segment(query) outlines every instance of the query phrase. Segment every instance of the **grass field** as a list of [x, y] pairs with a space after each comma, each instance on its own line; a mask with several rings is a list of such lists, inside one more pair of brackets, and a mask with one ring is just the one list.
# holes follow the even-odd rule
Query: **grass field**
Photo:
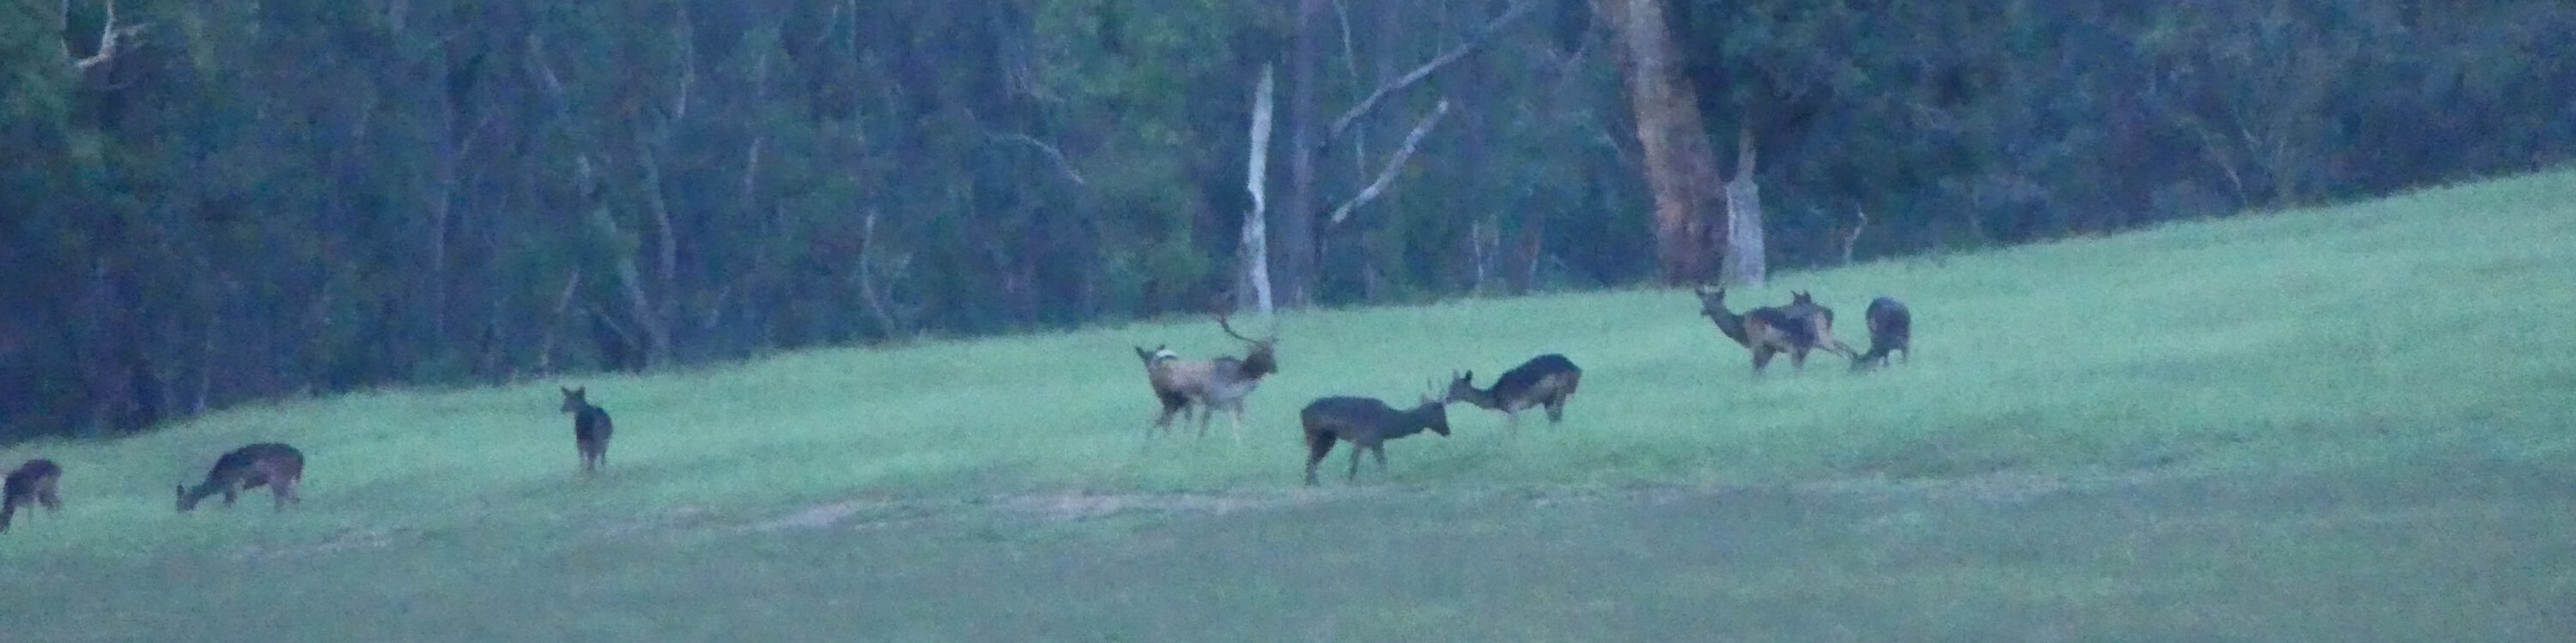
[[[0, 541], [0, 641], [986, 640], [2554, 640], [2576, 630], [2576, 331], [2576, 174], [2554, 173], [2434, 190], [2349, 206], [2181, 225], [2119, 236], [1789, 275], [1729, 297], [1741, 310], [1808, 289], [1841, 312], [1843, 339], [1864, 345], [1860, 307], [1880, 293], [1905, 299], [1916, 314], [1917, 358], [1879, 373], [1847, 374], [1839, 357], [1752, 377], [1744, 350], [1718, 337], [1685, 290], [1637, 290], [1292, 315], [1281, 320], [1281, 370], [1251, 398], [1245, 432], [1147, 437], [1154, 404], [1130, 346], [1166, 343], [1193, 358], [1238, 350], [1206, 319], [888, 350], [823, 350], [700, 372], [457, 391], [390, 391], [226, 412], [128, 441], [12, 446], [0, 461], [46, 456], [66, 466], [63, 513], [26, 515]], [[1565, 352], [1587, 371], [1561, 427], [1532, 412], [1512, 436], [1498, 414], [1453, 405], [1454, 436], [1421, 435], [1389, 443], [1392, 471], [1345, 484], [1337, 451], [1321, 488], [1302, 489], [1296, 408], [1320, 394], [1360, 394], [1404, 402], [1455, 368], [1491, 375], [1540, 352]], [[258, 440], [288, 440], [309, 456], [303, 505], [280, 516], [256, 493], [238, 507], [174, 514], [169, 493], [227, 448]], [[555, 385], [583, 384], [618, 420], [608, 475], [582, 481]]]

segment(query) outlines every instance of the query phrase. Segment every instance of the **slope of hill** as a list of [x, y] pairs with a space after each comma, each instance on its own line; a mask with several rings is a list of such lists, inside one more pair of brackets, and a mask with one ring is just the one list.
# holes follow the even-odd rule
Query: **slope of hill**
[[[1716, 334], [1687, 291], [1650, 289], [1297, 314], [1281, 319], [1281, 371], [1252, 396], [1244, 433], [1146, 435], [1155, 406], [1130, 346], [1168, 343], [1190, 358], [1240, 350], [1206, 319], [884, 350], [819, 350], [699, 373], [585, 378], [467, 391], [390, 391], [226, 412], [128, 441], [15, 446], [0, 461], [46, 456], [65, 465], [63, 513], [24, 515], [0, 541], [0, 566], [25, 581], [0, 597], [20, 640], [163, 639], [207, 618], [245, 631], [352, 640], [678, 638], [730, 628], [781, 635], [1192, 639], [1267, 632], [1305, 638], [1659, 638], [1710, 624], [1661, 611], [1720, 603], [1739, 636], [1812, 639], [1944, 630], [1968, 637], [2199, 632], [2351, 640], [2358, 619], [2505, 639], [2576, 615], [2492, 595], [2390, 594], [2399, 579], [2490, 564], [2517, 574], [2457, 582], [2508, 593], [2576, 590], [2576, 555], [2529, 557], [2570, 550], [2576, 330], [2558, 312], [2576, 308], [2576, 174], [2554, 173], [2433, 190], [2362, 204], [2182, 225], [2111, 237], [1796, 274], [1729, 297], [1741, 309], [1811, 290], [1840, 312], [1839, 336], [1865, 348], [1860, 310], [1872, 295], [1895, 295], [1914, 309], [1918, 356], [1884, 371], [1852, 375], [1837, 357], [1753, 377], [1744, 351]], [[1456, 369], [1490, 376], [1543, 351], [1568, 354], [1587, 371], [1561, 427], [1532, 412], [1512, 436], [1498, 414], [1453, 405], [1454, 434], [1390, 442], [1391, 472], [1300, 491], [1297, 407], [1320, 394], [1360, 394], [1404, 402]], [[290, 441], [310, 457], [302, 506], [277, 516], [258, 493], [239, 507], [173, 515], [167, 494], [233, 445]], [[581, 480], [556, 384], [582, 384], [618, 421], [606, 476]], [[1340, 592], [1421, 592], [1424, 597], [1320, 621], [1290, 616]], [[2061, 552], [2144, 538], [2172, 529], [2164, 558], [2065, 558]], [[1753, 540], [1731, 564], [1695, 538], [1724, 526]], [[2307, 626], [2254, 627], [2264, 610], [2327, 609]], [[1846, 622], [1791, 599], [1812, 594], [1856, 601]], [[786, 612], [872, 607], [799, 631]], [[947, 592], [952, 604], [888, 597], [906, 582]], [[1956, 566], [1930, 569], [1902, 542], [1946, 551]], [[1210, 558], [1196, 567], [1150, 561], [1154, 551]], [[267, 608], [304, 612], [302, 622], [266, 618]], [[2056, 624], [2052, 609], [2091, 620]]]

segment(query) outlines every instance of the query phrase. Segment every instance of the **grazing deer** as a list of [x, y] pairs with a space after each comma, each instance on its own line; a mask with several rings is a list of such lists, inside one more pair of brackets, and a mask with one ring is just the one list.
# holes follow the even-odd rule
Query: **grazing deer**
[[58, 483], [62, 473], [60, 466], [48, 459], [30, 459], [6, 475], [5, 480], [0, 482], [0, 533], [8, 530], [13, 515], [23, 506], [40, 505], [50, 512], [59, 511], [61, 503], [58, 493]]
[[1783, 308], [1757, 308], [1738, 316], [1724, 304], [1725, 289], [1712, 291], [1701, 285], [1695, 291], [1702, 306], [1702, 313], [1713, 321], [1722, 333], [1751, 351], [1753, 372], [1760, 375], [1775, 354], [1790, 353], [1793, 366], [1802, 369], [1806, 353], [1818, 347], [1816, 325], [1798, 318]]
[[1337, 440], [1352, 443], [1348, 480], [1355, 481], [1362, 452], [1373, 451], [1383, 474], [1388, 467], [1382, 444], [1388, 440], [1409, 436], [1427, 429], [1445, 437], [1450, 431], [1445, 412], [1446, 398], [1426, 392], [1412, 410], [1398, 410], [1377, 399], [1336, 396], [1319, 398], [1304, 407], [1300, 415], [1308, 451], [1305, 473], [1306, 485], [1317, 485], [1317, 466], [1329, 453]]
[[603, 408], [589, 404], [586, 399], [586, 388], [560, 388], [563, 396], [562, 412], [574, 414], [574, 436], [583, 474], [592, 474], [605, 465], [605, 455], [613, 430], [613, 423], [608, 413]]
[[241, 492], [266, 485], [272, 490], [276, 509], [282, 511], [289, 503], [301, 503], [296, 488], [300, 480], [304, 464], [304, 456], [293, 447], [279, 443], [255, 443], [238, 448], [220, 456], [201, 482], [193, 487], [182, 484], [177, 487], [177, 510], [183, 513], [191, 511], [203, 498], [221, 493], [224, 507], [232, 506]]
[[1904, 351], [1905, 361], [1910, 362], [1910, 339], [1911, 325], [1910, 312], [1906, 306], [1893, 298], [1882, 296], [1873, 300], [1867, 308], [1865, 317], [1871, 339], [1871, 348], [1853, 361], [1853, 370], [1864, 370], [1872, 365], [1885, 366], [1891, 352]]
[[1171, 420], [1194, 404], [1199, 406], [1198, 435], [1203, 438], [1215, 412], [1222, 409], [1230, 412], [1231, 422], [1237, 440], [1241, 440], [1244, 399], [1255, 390], [1265, 376], [1278, 372], [1275, 356], [1276, 327], [1260, 339], [1249, 338], [1232, 329], [1226, 313], [1218, 312], [1215, 319], [1226, 334], [1246, 343], [1248, 351], [1243, 358], [1222, 357], [1211, 360], [1182, 360], [1167, 350], [1159, 348], [1154, 351], [1137, 350], [1162, 409], [1153, 426], [1158, 429], [1168, 429]]
[[1531, 359], [1497, 377], [1491, 387], [1480, 390], [1473, 385], [1472, 371], [1454, 375], [1445, 402], [1465, 402], [1478, 407], [1505, 412], [1511, 430], [1517, 431], [1517, 411], [1534, 406], [1544, 407], [1551, 425], [1559, 423], [1567, 400], [1577, 391], [1582, 374], [1581, 369], [1561, 354], [1546, 354]]

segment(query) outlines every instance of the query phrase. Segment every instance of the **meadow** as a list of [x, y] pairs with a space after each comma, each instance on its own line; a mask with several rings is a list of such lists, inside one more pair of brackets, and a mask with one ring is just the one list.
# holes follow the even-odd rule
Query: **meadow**
[[[1884, 371], [1854, 374], [1832, 355], [1753, 376], [1745, 351], [1717, 334], [1686, 289], [1651, 288], [1288, 314], [1278, 318], [1280, 369], [1249, 400], [1245, 427], [1148, 434], [1155, 406], [1131, 347], [1167, 344], [1187, 358], [1239, 352], [1208, 318], [1183, 318], [1066, 333], [787, 354], [739, 365], [645, 376], [588, 376], [472, 390], [390, 390], [227, 411], [127, 440], [9, 446], [0, 462], [42, 456], [64, 464], [64, 512], [26, 515], [0, 541], [0, 640], [1222, 640], [2542, 640], [2576, 629], [2576, 324], [2576, 173], [2550, 173], [2422, 191], [2364, 203], [2173, 225], [2121, 235], [1778, 275], [1764, 287], [1730, 291], [1738, 311], [1810, 290], [1840, 313], [1839, 336], [1865, 349], [1860, 309], [1878, 294], [1904, 299], [1915, 313], [1917, 355]], [[1297, 407], [1320, 395], [1365, 395], [1405, 404], [1458, 369], [1491, 376], [1547, 351], [1566, 354], [1586, 370], [1563, 425], [1528, 411], [1514, 433], [1499, 414], [1453, 404], [1454, 436], [1419, 435], [1388, 443], [1391, 468], [1345, 483], [1338, 449], [1319, 487], [1303, 488]], [[274, 439], [307, 453], [303, 504], [280, 515], [258, 491], [238, 506], [175, 514], [170, 494], [228, 448]], [[607, 474], [582, 479], [556, 387], [580, 385], [617, 419]]]

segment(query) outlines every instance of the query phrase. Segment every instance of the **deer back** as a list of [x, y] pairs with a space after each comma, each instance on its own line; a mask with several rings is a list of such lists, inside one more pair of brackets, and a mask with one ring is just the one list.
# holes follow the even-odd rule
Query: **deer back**
[[1874, 299], [1868, 307], [1865, 315], [1874, 343], [1891, 340], [1900, 343], [1910, 337], [1910, 310], [1902, 303], [1892, 298], [1883, 296]]

